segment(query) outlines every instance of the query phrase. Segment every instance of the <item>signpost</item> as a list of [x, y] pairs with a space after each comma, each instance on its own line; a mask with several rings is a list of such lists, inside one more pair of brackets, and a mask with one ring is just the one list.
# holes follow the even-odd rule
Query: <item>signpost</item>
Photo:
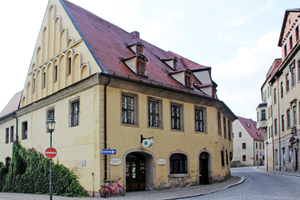
[[110, 155], [115, 155], [116, 153], [116, 149], [102, 149], [102, 154], [105, 155], [109, 155], [109, 183], [110, 181]]
[[54, 158], [57, 154], [57, 152], [55, 148], [51, 147], [47, 148], [45, 151], [45, 155], [49, 158]]

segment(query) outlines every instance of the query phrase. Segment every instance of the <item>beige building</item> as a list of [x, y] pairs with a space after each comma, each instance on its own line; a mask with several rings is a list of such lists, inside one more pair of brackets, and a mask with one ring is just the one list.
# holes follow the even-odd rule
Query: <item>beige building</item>
[[256, 110], [257, 112], [257, 127], [263, 131], [265, 142], [265, 166], [267, 170], [273, 170], [273, 137], [273, 115], [272, 94], [272, 85], [269, 84], [269, 82], [281, 63], [282, 59], [275, 59], [266, 75], [266, 79], [264, 83], [261, 88], [261, 95], [262, 103], [259, 104]]
[[[269, 113], [267, 123], [262, 119], [258, 119], [258, 126], [265, 129], [266, 138], [265, 143], [267, 147], [268, 157], [272, 157], [272, 159], [268, 159], [268, 169], [292, 171], [299, 171], [299, 138], [298, 134], [300, 126], [299, 116], [300, 100], [299, 86], [300, 80], [300, 52], [299, 31], [300, 9], [288, 9], [285, 13], [278, 43], [278, 45], [282, 50], [282, 59], [276, 59], [270, 69], [267, 76], [266, 80], [261, 89], [263, 102], [266, 98], [265, 97], [268, 93], [265, 109], [268, 109]], [[258, 107], [257, 111], [259, 113], [263, 110]]]
[[255, 166], [260, 165], [264, 160], [264, 154], [263, 131], [256, 128], [256, 122], [251, 119], [244, 118], [239, 116], [238, 119], [233, 122], [233, 158], [231, 162], [232, 166]]
[[[49, 145], [49, 134], [46, 129], [46, 121], [51, 118], [57, 122], [53, 135], [53, 145], [57, 150], [57, 156], [54, 160], [66, 166], [78, 176], [81, 184], [89, 191], [97, 191], [104, 180], [121, 178], [120, 184], [128, 191], [170, 188], [196, 184], [207, 184], [227, 179], [230, 175], [229, 159], [232, 152], [232, 122], [237, 118], [223, 101], [218, 100], [216, 93], [217, 84], [212, 80], [210, 67], [200, 65], [170, 51], [165, 51], [141, 39], [137, 31], [129, 33], [101, 18], [66, 0], [50, 0], [41, 27], [22, 93], [18, 93], [0, 114], [0, 134], [3, 139], [0, 142], [0, 161], [8, 163], [12, 153], [12, 141], [17, 140], [26, 148], [33, 147], [42, 154]], [[113, 149], [115, 154], [109, 156], [101, 154], [103, 149]]]

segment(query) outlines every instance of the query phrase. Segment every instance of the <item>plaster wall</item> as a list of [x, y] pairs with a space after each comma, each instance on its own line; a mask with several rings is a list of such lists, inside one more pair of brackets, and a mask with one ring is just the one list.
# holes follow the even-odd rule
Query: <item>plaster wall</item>
[[[233, 130], [234, 134], [233, 141], [233, 161], [240, 161], [240, 165], [243, 166], [253, 166], [254, 164], [253, 139], [248, 133], [238, 119], [233, 122]], [[242, 149], [242, 143], [246, 143], [246, 149]], [[246, 161], [243, 161], [243, 155], [246, 155]], [[239, 137], [239, 132], [243, 133], [241, 137]]]

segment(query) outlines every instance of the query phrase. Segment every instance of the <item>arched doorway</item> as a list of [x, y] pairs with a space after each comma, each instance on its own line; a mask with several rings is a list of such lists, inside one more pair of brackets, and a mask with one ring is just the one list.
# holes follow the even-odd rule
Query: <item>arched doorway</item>
[[209, 184], [209, 154], [206, 152], [202, 152], [199, 157], [199, 184], [201, 185], [205, 184]]
[[146, 159], [142, 154], [136, 153], [131, 153], [126, 156], [126, 191], [141, 191], [146, 190]]

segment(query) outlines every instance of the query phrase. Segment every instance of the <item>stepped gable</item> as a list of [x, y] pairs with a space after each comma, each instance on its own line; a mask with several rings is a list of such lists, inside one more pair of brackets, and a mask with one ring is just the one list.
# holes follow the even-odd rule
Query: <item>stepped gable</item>
[[[75, 26], [79, 29], [82, 34], [82, 36], [89, 44], [97, 57], [107, 72], [107, 73], [112, 74], [115, 72], [127, 76], [125, 75], [135, 76], [132, 71], [128, 68], [122, 60], [136, 56], [130, 49], [129, 46], [137, 43], [138, 42], [142, 43], [145, 47], [143, 53], [148, 60], [147, 65], [147, 74], [148, 80], [154, 80], [159, 82], [177, 87], [184, 87], [167, 73], [174, 71], [161, 60], [163, 59], [170, 59], [175, 58], [178, 60], [177, 67], [177, 71], [188, 69], [192, 70], [202, 68], [207, 68], [207, 67], [200, 65], [174, 53], [169, 51], [165, 51], [139, 38], [139, 34], [133, 34], [127, 32], [115, 25], [74, 4], [68, 1], [64, 0], [62, 2], [64, 3], [68, 13]], [[195, 89], [194, 90], [197, 94], [207, 96], [201, 90]], [[202, 85], [200, 81], [194, 77], [193, 80], [195, 84]]]

